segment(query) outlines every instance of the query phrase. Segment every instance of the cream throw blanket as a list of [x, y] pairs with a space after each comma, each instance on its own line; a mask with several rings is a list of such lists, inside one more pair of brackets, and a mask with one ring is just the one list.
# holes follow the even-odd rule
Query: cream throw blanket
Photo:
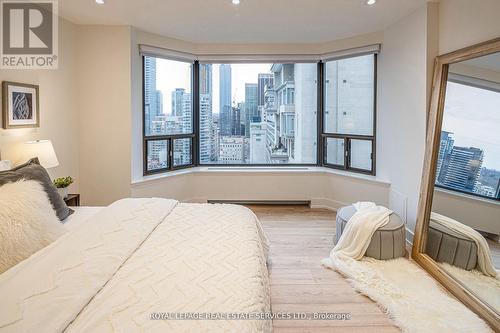
[[371, 241], [371, 239], [376, 230], [384, 226], [389, 222], [389, 218], [392, 211], [382, 206], [378, 206], [372, 202], [358, 202], [353, 205], [357, 211], [349, 220], [338, 242], [330, 254], [330, 257], [322, 260], [322, 264], [328, 267], [333, 267], [332, 258], [339, 256], [348, 257], [359, 261], [364, 255]]
[[456, 232], [464, 237], [471, 239], [474, 241], [478, 249], [478, 269], [486, 275], [488, 276], [497, 277], [498, 273], [493, 265], [490, 254], [490, 250], [487, 242], [483, 236], [475, 230], [468, 226], [455, 220], [445, 216], [432, 212], [431, 215], [431, 220], [447, 228]]

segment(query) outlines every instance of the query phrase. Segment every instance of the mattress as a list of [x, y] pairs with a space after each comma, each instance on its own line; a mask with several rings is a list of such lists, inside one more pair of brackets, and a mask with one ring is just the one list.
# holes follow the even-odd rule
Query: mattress
[[[259, 221], [250, 210], [238, 205], [187, 204], [165, 199], [123, 199], [97, 212], [52, 244], [0, 275], [0, 332], [163, 332], [167, 331], [184, 332], [202, 331], [207, 332], [271, 332], [271, 320], [264, 317], [271, 312], [268, 274], [266, 264], [268, 244]], [[222, 320], [190, 320], [209, 316]], [[251, 315], [250, 320], [233, 314]]]

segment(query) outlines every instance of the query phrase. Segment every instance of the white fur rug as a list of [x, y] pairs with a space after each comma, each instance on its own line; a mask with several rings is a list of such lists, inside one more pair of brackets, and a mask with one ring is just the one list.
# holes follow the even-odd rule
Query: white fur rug
[[484, 274], [476, 270], [469, 271], [444, 263], [440, 263], [439, 265], [456, 279], [460, 281], [477, 296], [496, 309], [500, 309], [500, 278], [493, 277], [484, 275]]
[[326, 259], [322, 262], [325, 266], [336, 269], [348, 279], [355, 289], [369, 297], [376, 302], [385, 310], [396, 325], [401, 328], [403, 332], [414, 333], [473, 333], [492, 332], [488, 325], [479, 317], [450, 295], [431, 277], [416, 264], [407, 259], [403, 258], [387, 261], [380, 261], [366, 257], [359, 261], [348, 258], [344, 259]]

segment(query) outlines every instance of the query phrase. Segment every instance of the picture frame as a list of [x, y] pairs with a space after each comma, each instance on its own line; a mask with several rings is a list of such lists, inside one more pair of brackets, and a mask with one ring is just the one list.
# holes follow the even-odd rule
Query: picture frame
[[18, 83], [16, 82], [2, 81], [2, 126], [4, 129], [27, 128], [35, 128], [40, 126], [39, 93], [39, 86], [30, 84]]

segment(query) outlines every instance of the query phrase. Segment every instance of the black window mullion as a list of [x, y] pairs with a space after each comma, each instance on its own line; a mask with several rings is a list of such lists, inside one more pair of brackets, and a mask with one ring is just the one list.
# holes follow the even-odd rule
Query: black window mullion
[[193, 64], [192, 90], [193, 94], [192, 105], [192, 122], [193, 122], [192, 126], [194, 134], [191, 144], [191, 151], [192, 155], [191, 158], [192, 166], [199, 166], [199, 146], [200, 134], [199, 136], [200, 128], [200, 123], [199, 125], [200, 117], [200, 100], [199, 96], [200, 92], [199, 81], [199, 62], [197, 59]]
[[317, 68], [317, 165], [321, 166], [325, 164], [324, 147], [326, 138], [324, 138], [323, 133], [324, 109], [324, 98], [325, 94], [324, 75], [324, 63], [319, 60]]
[[173, 170], [173, 157], [174, 153], [173, 146], [174, 139], [170, 138], [169, 138], [167, 142], [168, 142], [167, 146], [168, 148], [168, 152], [167, 150], [168, 156], [168, 168], [169, 170]]
[[346, 137], [344, 139], [344, 166], [346, 170], [349, 170], [350, 168], [351, 160], [350, 162], [351, 152], [351, 146], [350, 148], [351, 143], [350, 138]]

